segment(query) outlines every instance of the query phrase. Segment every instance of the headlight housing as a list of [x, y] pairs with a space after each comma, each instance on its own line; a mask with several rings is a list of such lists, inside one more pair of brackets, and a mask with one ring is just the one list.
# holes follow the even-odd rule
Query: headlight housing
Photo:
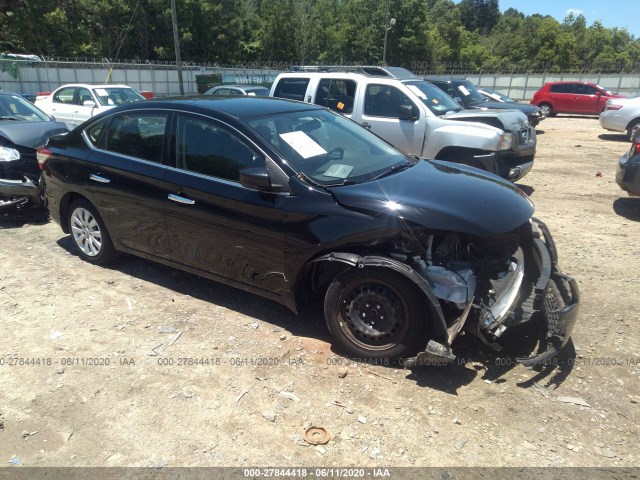
[[0, 146], [0, 162], [5, 161], [12, 161], [19, 160], [20, 158], [20, 153], [15, 149], [7, 147], [4, 147]]
[[510, 150], [512, 147], [512, 134], [510, 133], [504, 133], [501, 136], [500, 144], [499, 149], [502, 150]]

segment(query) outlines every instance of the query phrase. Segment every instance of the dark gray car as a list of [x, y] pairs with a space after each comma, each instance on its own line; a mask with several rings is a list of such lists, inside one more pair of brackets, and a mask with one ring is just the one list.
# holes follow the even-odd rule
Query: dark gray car
[[531, 125], [535, 127], [545, 117], [542, 113], [541, 109], [533, 105], [515, 102], [503, 102], [493, 101], [478, 91], [477, 87], [469, 80], [457, 78], [435, 77], [429, 77], [424, 79], [435, 85], [447, 93], [452, 97], [466, 109], [505, 109], [518, 110], [526, 115]]
[[41, 190], [39, 186], [40, 172], [36, 157], [36, 149], [45, 144], [50, 136], [65, 133], [69, 130], [64, 123], [56, 121], [19, 95], [11, 92], [0, 91], [0, 213], [4, 213], [34, 205], [41, 205]]

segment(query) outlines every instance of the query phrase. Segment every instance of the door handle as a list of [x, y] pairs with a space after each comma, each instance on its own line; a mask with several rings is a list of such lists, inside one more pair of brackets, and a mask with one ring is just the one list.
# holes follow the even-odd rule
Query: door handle
[[111, 181], [111, 180], [96, 174], [90, 174], [89, 179], [99, 183], [105, 184], [109, 184]]
[[186, 205], [194, 205], [195, 201], [191, 199], [187, 198], [174, 194], [168, 194], [168, 199], [177, 203], [183, 204]]
[[362, 121], [361, 126], [367, 129], [371, 129], [371, 124], [370, 124], [367, 122], [363, 122]]

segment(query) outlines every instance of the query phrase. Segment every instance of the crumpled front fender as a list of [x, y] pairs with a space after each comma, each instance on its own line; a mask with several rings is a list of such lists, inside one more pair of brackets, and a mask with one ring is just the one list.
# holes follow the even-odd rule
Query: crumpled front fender
[[431, 316], [431, 325], [433, 329], [430, 336], [437, 339], [449, 350], [450, 348], [446, 324], [441, 307], [437, 298], [431, 289], [426, 279], [415, 270], [408, 265], [397, 260], [386, 257], [378, 256], [361, 256], [356, 254], [341, 252], [333, 252], [311, 260], [310, 264], [322, 262], [340, 262], [355, 268], [375, 267], [389, 269], [401, 274], [407, 278], [417, 286], [425, 295]]

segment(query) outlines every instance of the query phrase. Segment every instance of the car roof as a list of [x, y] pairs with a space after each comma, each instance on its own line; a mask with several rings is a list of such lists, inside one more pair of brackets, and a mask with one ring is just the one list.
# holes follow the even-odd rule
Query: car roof
[[598, 85], [592, 82], [577, 80], [569, 80], [567, 81], [554, 81], [544, 83], [549, 85], [554, 84], [576, 84], [576, 83], [595, 86]]
[[268, 89], [268, 88], [261, 85], [250, 85], [234, 84], [232, 85], [219, 85], [211, 88], [213, 89], [230, 88], [236, 88], [245, 90], [252, 89], [256, 89], [261, 88]]
[[128, 104], [118, 108], [119, 111], [131, 109], [152, 108], [164, 108], [175, 109], [181, 107], [188, 107], [190, 111], [202, 113], [219, 112], [237, 118], [244, 118], [290, 112], [324, 109], [322, 107], [312, 104], [277, 98], [245, 96], [235, 96], [231, 97], [223, 96], [218, 98], [206, 95], [201, 96], [159, 98]]
[[430, 81], [452, 82], [455, 81], [468, 81], [468, 79], [461, 77], [436, 76], [431, 76], [427, 77], [424, 77], [425, 80]]
[[121, 84], [103, 84], [95, 83], [97, 84], [85, 83], [73, 83], [67, 84], [62, 85], [56, 89], [70, 87], [98, 88], [128, 88], [133, 89], [129, 85]]

